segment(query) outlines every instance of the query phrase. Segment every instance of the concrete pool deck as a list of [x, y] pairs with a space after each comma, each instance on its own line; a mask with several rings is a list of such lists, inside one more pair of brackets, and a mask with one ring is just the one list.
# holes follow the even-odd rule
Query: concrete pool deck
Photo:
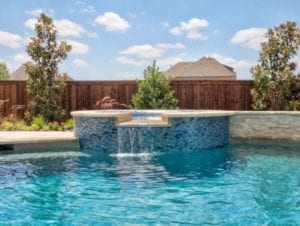
[[79, 148], [77, 139], [74, 135], [73, 131], [62, 131], [64, 132], [58, 131], [0, 131], [0, 148], [4, 149], [23, 150], [27, 150], [25, 149], [31, 150], [36, 149], [41, 150], [50, 148], [54, 149]]

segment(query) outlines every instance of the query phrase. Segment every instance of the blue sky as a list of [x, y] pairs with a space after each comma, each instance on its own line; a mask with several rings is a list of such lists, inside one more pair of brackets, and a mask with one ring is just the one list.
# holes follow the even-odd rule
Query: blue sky
[[[34, 35], [33, 28], [36, 16], [43, 11], [54, 19], [59, 32], [59, 40], [66, 40], [73, 45], [73, 50], [60, 68], [61, 72], [68, 72], [74, 79], [87, 80], [100, 80], [133, 79], [142, 78], [143, 69], [155, 59], [156, 59], [161, 69], [165, 70], [179, 61], [195, 61], [204, 56], [212, 56], [221, 62], [235, 68], [239, 79], [251, 79], [249, 68], [257, 62], [260, 42], [264, 40], [264, 35], [267, 28], [276, 26], [288, 20], [292, 20], [300, 24], [300, 1], [296, 0], [222, 0], [166, 0], [162, 1], [156, 0], [80, 0], [76, 1], [62, 0], [9, 0], [0, 9], [0, 61], [6, 61], [12, 71], [29, 59], [25, 52], [26, 44], [30, 36]], [[296, 61], [300, 62], [300, 58], [296, 57]]]

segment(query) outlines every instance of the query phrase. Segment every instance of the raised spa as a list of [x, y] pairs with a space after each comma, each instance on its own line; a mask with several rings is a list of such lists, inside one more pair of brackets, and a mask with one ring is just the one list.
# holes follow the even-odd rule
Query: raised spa
[[75, 122], [75, 134], [79, 141], [80, 147], [84, 149], [97, 149], [106, 152], [143, 152], [154, 151], [193, 150], [220, 147], [229, 144], [229, 117], [232, 113], [219, 111], [141, 111], [127, 110], [125, 111], [78, 111], [72, 112]]

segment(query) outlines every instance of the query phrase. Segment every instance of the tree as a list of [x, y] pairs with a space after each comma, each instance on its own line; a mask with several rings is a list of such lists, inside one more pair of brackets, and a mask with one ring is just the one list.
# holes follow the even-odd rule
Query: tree
[[295, 56], [300, 45], [300, 30], [295, 22], [287, 22], [273, 29], [269, 29], [266, 36], [267, 40], [261, 44], [261, 50], [259, 56], [259, 64], [252, 68], [251, 72], [254, 79], [255, 87], [251, 92], [253, 97], [253, 108], [257, 110], [295, 110], [300, 108], [300, 92], [299, 79], [297, 82], [297, 77], [295, 73], [296, 65], [292, 60]]
[[7, 66], [5, 62], [0, 62], [0, 80], [7, 80], [9, 78], [10, 74]]
[[64, 88], [64, 81], [59, 79], [58, 78], [58, 64], [67, 57], [67, 53], [71, 50], [71, 46], [64, 42], [57, 43], [57, 32], [52, 19], [43, 13], [39, 17], [36, 25], [35, 26], [36, 37], [32, 37], [28, 45], [26, 50], [28, 54], [34, 62], [34, 64], [26, 64], [26, 70], [29, 75], [29, 78], [27, 82], [27, 87], [32, 99], [29, 104], [29, 107], [31, 116], [35, 116], [40, 115], [44, 117], [46, 121], [62, 120], [64, 113], [59, 104], [60, 98]]
[[163, 74], [163, 72], [156, 66], [156, 62], [154, 61], [152, 66], [148, 66], [144, 71], [144, 79], [138, 85], [138, 92], [133, 96], [132, 101], [135, 109], [176, 109], [178, 101], [174, 96], [174, 92], [170, 86], [171, 79]]

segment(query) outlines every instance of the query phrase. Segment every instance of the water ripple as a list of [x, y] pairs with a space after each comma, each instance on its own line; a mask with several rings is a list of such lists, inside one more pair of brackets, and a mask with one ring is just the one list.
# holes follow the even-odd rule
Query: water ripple
[[298, 225], [300, 217], [300, 153], [300, 149], [296, 147], [283, 148], [279, 146], [262, 146], [238, 145], [220, 149], [190, 152], [172, 152], [109, 155], [96, 151], [81, 151], [33, 153], [0, 153], [0, 224], [29, 225], [164, 225], [172, 224], [177, 225]]

